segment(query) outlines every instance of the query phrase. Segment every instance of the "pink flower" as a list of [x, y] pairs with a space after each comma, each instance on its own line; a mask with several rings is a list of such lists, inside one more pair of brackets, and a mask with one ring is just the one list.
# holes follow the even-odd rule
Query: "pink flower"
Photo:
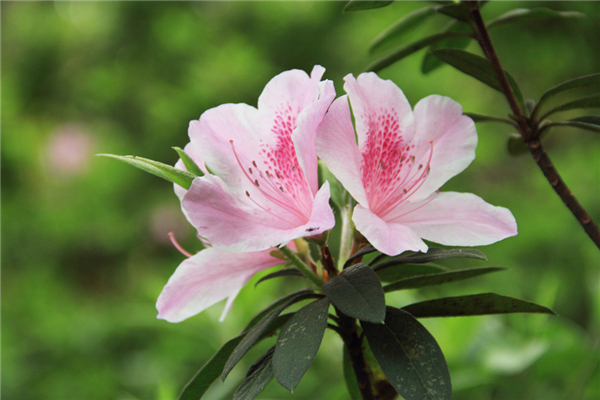
[[[517, 234], [516, 221], [508, 209], [492, 206], [473, 194], [449, 192], [439, 193], [439, 188], [448, 180], [465, 169], [474, 160], [477, 137], [473, 121], [462, 114], [462, 107], [450, 98], [434, 95], [419, 101], [413, 112], [403, 93], [393, 82], [381, 80], [375, 73], [364, 73], [356, 79], [350, 74], [345, 77], [345, 89], [348, 94], [337, 99], [331, 106], [317, 133], [316, 146], [318, 155], [358, 203], [353, 212], [353, 221], [357, 230], [378, 250], [389, 255], [396, 255], [408, 250], [425, 252], [428, 248], [422, 239], [453, 246], [469, 246], [486, 245]], [[350, 101], [356, 122], [356, 137], [353, 126], [348, 101]]]
[[207, 240], [217, 249], [234, 252], [246, 252], [264, 250], [297, 238], [316, 235], [331, 229], [336, 222], [328, 202], [330, 195], [328, 182], [318, 189], [317, 157], [314, 145], [315, 133], [335, 95], [332, 81], [320, 81], [325, 69], [315, 65], [310, 77], [305, 72], [297, 70], [286, 71], [272, 79], [266, 86], [258, 101], [258, 109], [244, 104], [225, 104], [204, 112], [199, 120], [190, 122], [189, 133], [192, 147], [212, 173], [195, 179], [191, 187], [183, 196], [182, 207], [188, 219], [197, 230], [199, 235]]
[[224, 252], [214, 248], [207, 248], [194, 255], [181, 263], [164, 288], [157, 301], [158, 318], [173, 322], [179, 322], [200, 312], [212, 305], [226, 298], [228, 298], [220, 319], [222, 321], [230, 309], [236, 296], [243, 287], [257, 272], [283, 263], [283, 261], [270, 255], [271, 249], [255, 252], [238, 254]]

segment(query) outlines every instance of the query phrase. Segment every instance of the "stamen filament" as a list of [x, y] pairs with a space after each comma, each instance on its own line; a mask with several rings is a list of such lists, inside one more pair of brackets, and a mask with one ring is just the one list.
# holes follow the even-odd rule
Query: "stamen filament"
[[172, 244], [180, 253], [189, 258], [193, 256], [193, 255], [185, 250], [176, 240], [173, 232], [169, 232], [168, 235]]

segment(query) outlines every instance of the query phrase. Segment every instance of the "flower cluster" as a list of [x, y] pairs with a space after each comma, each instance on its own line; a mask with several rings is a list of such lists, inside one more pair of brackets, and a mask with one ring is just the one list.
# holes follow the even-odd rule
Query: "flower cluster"
[[[205, 175], [194, 179], [189, 190], [174, 185], [184, 213], [208, 248], [190, 257], [179, 266], [165, 287], [157, 302], [158, 317], [173, 322], [181, 321], [226, 298], [224, 317], [238, 293], [255, 273], [282, 263], [281, 259], [272, 255], [274, 250], [297, 239], [321, 235], [335, 227], [335, 217], [330, 205], [330, 188], [327, 181], [318, 187], [318, 157], [357, 202], [351, 219], [357, 231], [380, 252], [392, 256], [407, 251], [428, 251], [423, 239], [446, 245], [473, 246], [489, 244], [517, 234], [516, 221], [508, 209], [490, 205], [474, 194], [438, 191], [445, 182], [465, 169], [474, 160], [477, 137], [473, 121], [462, 114], [462, 107], [450, 98], [434, 95], [421, 100], [413, 110], [401, 90], [389, 80], [383, 80], [373, 73], [346, 76], [344, 88], [347, 94], [336, 99], [333, 83], [322, 79], [324, 68], [315, 66], [310, 76], [299, 70], [285, 71], [271, 80], [258, 99], [258, 108], [242, 104], [225, 104], [207, 111], [189, 126], [190, 143], [184, 149]], [[186, 169], [180, 160], [175, 167]]]

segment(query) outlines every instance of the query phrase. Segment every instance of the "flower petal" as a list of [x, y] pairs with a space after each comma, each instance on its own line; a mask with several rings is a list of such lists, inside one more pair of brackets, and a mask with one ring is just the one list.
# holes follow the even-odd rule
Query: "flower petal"
[[424, 239], [445, 245], [456, 246], [472, 246], [487, 245], [517, 234], [517, 225], [514, 217], [508, 209], [491, 205], [476, 195], [468, 193], [442, 192], [433, 199], [424, 200], [421, 204], [410, 204], [415, 210], [401, 217], [401, 222]]
[[361, 180], [361, 167], [362, 157], [357, 146], [348, 101], [348, 96], [342, 96], [334, 101], [317, 131], [315, 143], [317, 153], [329, 169], [360, 205], [368, 207], [368, 202], [365, 190]]
[[302, 220], [292, 214], [283, 214], [279, 209], [280, 215], [251, 203], [245, 196], [241, 198], [231, 192], [220, 178], [210, 175], [195, 179], [183, 200], [182, 206], [188, 218], [197, 229], [200, 236], [205, 238], [214, 246], [226, 251], [237, 252], [243, 252], [263, 250], [297, 238], [316, 235], [332, 228], [336, 222], [329, 204], [329, 187], [327, 183], [321, 187], [313, 202], [311, 216], [306, 220]]
[[368, 209], [361, 206], [357, 205], [354, 210], [352, 219], [358, 231], [378, 250], [385, 254], [392, 256], [397, 255], [405, 251], [419, 251], [426, 252], [428, 247], [415, 232], [408, 227], [398, 223], [390, 223], [386, 222], [373, 213]]
[[221, 321], [231, 307], [233, 301], [241, 289], [251, 278], [255, 273], [282, 263], [279, 259], [270, 256], [270, 250], [242, 254], [228, 253], [212, 248], [208, 248], [181, 263], [169, 280], [159, 297], [156, 306], [159, 313], [157, 318], [164, 319], [170, 322], [179, 322], [200, 312], [227, 297], [227, 303], [221, 317]]
[[424, 199], [433, 193], [451, 178], [466, 169], [475, 158], [475, 150], [477, 143], [477, 135], [474, 123], [469, 117], [463, 115], [461, 105], [455, 101], [447, 97], [436, 95], [431, 95], [418, 102], [414, 110], [415, 133], [413, 139], [413, 144], [422, 151], [416, 156], [422, 162], [429, 157], [430, 147], [429, 142], [432, 141], [432, 152], [430, 165], [430, 173], [418, 191], [413, 194], [411, 201], [418, 201]]

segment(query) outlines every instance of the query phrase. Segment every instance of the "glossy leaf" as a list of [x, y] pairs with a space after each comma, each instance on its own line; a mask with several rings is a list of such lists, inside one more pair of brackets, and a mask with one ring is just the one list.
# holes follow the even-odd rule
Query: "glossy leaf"
[[265, 354], [251, 366], [244, 380], [233, 395], [233, 400], [253, 400], [259, 395], [274, 376], [272, 361], [275, 346], [271, 347]]
[[[490, 62], [485, 58], [460, 49], [438, 49], [431, 52], [438, 58], [462, 72], [503, 93], [503, 90]], [[515, 96], [522, 110], [525, 110], [524, 100], [521, 91], [516, 82], [508, 72], [504, 71]]]
[[184, 164], [184, 165], [189, 172], [197, 176], [203, 176], [204, 174], [192, 158], [182, 149], [178, 147], [172, 147], [178, 154]]
[[471, 118], [475, 123], [484, 122], [499, 122], [503, 123], [508, 124], [514, 127], [518, 127], [518, 125], [513, 121], [508, 119], [482, 114], [467, 112], [466, 112], [463, 114]]
[[418, 51], [424, 48], [447, 38], [468, 37], [471, 35], [461, 32], [443, 32], [423, 38], [392, 53], [387, 56], [375, 61], [365, 68], [365, 71], [370, 71], [377, 72]]
[[[238, 336], [230, 340], [222, 346], [219, 350], [198, 372], [186, 386], [180, 395], [179, 400], [197, 400], [201, 398], [213, 382], [220, 376], [227, 361], [234, 350], [246, 335], [246, 333], [243, 333]], [[291, 318], [293, 313], [278, 316], [272, 324], [263, 333], [260, 339], [263, 339], [271, 335]]]
[[539, 313], [556, 315], [551, 309], [528, 301], [492, 293], [481, 294], [442, 298], [413, 304], [402, 308], [417, 318], [434, 317], [465, 316], [517, 313]]
[[507, 147], [509, 154], [513, 156], [517, 156], [528, 153], [529, 151], [520, 134], [511, 134], [508, 139], [507, 143]]
[[[431, 53], [434, 50], [444, 48], [454, 48], [463, 49], [467, 47], [473, 38], [471, 37], [459, 37], [453, 38], [444, 39], [432, 45], [426, 53], [423, 59], [421, 67], [421, 71], [426, 74], [445, 64], [440, 59]], [[466, 34], [472, 34], [472, 30], [469, 25], [458, 21], [453, 21], [445, 31], [446, 32], [462, 32]]]
[[327, 325], [329, 304], [329, 299], [325, 298], [316, 301], [299, 310], [283, 327], [278, 338], [273, 359], [273, 370], [278, 383], [291, 392], [295, 389], [312, 363], [318, 351]]
[[310, 288], [305, 288], [298, 291], [289, 294], [277, 300], [268, 306], [252, 318], [250, 322], [246, 326], [243, 331], [245, 332], [249, 330], [257, 324], [261, 320], [270, 312], [274, 309], [292, 299], [302, 295], [309, 294], [315, 292]]
[[331, 301], [340, 311], [349, 316], [361, 320], [377, 323], [383, 323], [385, 316], [385, 296], [379, 279], [373, 270], [367, 265], [360, 263], [345, 269], [338, 275], [328, 280], [322, 287], [324, 292]]
[[541, 105], [554, 96], [564, 91], [577, 88], [590, 87], [588, 86], [600, 85], [600, 73], [598, 73], [573, 79], [565, 82], [554, 87], [544, 93], [541, 97], [537, 104], [535, 113], [536, 115], [541, 107]]
[[400, 309], [388, 307], [385, 324], [374, 324], [366, 322], [360, 322], [372, 351], [388, 380], [399, 394], [406, 400], [448, 400], [452, 398], [452, 393], [450, 377], [447, 365], [441, 349], [431, 334], [410, 314]]
[[438, 285], [442, 284], [476, 277], [485, 274], [505, 270], [505, 268], [499, 267], [484, 267], [480, 268], [474, 268], [450, 271], [426, 275], [407, 278], [384, 286], [384, 292], [388, 293], [399, 290], [412, 289], [434, 285]]
[[344, 269], [350, 266], [354, 260], [355, 260], [367, 254], [377, 251], [371, 244], [367, 244], [367, 245], [361, 248], [354, 254], [350, 257], [348, 259], [344, 265]]
[[113, 158], [134, 166], [144, 171], [152, 174], [173, 183], [175, 183], [188, 190], [195, 177], [197, 176], [189, 172], [177, 169], [172, 166], [148, 159], [140, 157], [128, 155], [129, 156], [121, 156], [109, 154], [98, 154], [98, 156]]
[[547, 112], [545, 115], [540, 118], [540, 120], [544, 120], [549, 116], [557, 112], [567, 111], [569, 110], [585, 108], [600, 108], [600, 94], [595, 94], [566, 103], [556, 107]]
[[377, 270], [376, 272], [379, 278], [383, 282], [394, 282], [401, 279], [405, 279], [410, 277], [424, 275], [434, 274], [448, 271], [448, 268], [428, 263], [429, 264], [402, 264], [387, 268]]
[[352, 366], [352, 362], [350, 356], [347, 346], [344, 343], [343, 348], [343, 373], [345, 380], [346, 386], [351, 400], [362, 400], [362, 396], [360, 390], [357, 379]]
[[565, 11], [561, 12], [546, 8], [537, 8], [533, 9], [518, 9], [512, 10], [504, 14], [486, 25], [488, 29], [500, 25], [515, 22], [529, 21], [538, 19], [559, 18], [565, 19], [568, 18], [582, 18], [586, 15], [578, 12]]
[[223, 370], [221, 377], [223, 381], [233, 368], [241, 359], [245, 354], [258, 340], [276, 319], [283, 310], [295, 303], [309, 298], [317, 296], [315, 293], [307, 293], [303, 294], [299, 294], [272, 310], [250, 329], [231, 354]]
[[469, 248], [455, 249], [446, 249], [430, 247], [427, 253], [416, 253], [394, 257], [393, 259], [382, 262], [373, 267], [373, 270], [376, 271], [398, 265], [403, 264], [421, 264], [451, 258], [469, 258], [483, 260], [487, 260], [485, 254], [478, 250]]
[[264, 276], [256, 282], [255, 287], [260, 283], [270, 279], [287, 276], [291, 276], [304, 277], [304, 276], [301, 272], [296, 269], [295, 269], [289, 268], [291, 269], [283, 269], [279, 271], [274, 272]]
[[373, 9], [385, 7], [393, 3], [393, 0], [380, 1], [374, 0], [350, 0], [345, 6], [343, 10], [344, 12], [353, 11], [357, 11]]
[[380, 34], [372, 43], [369, 50], [371, 53], [375, 52], [392, 44], [399, 42], [405, 38], [408, 34], [412, 32], [427, 20], [432, 15], [436, 13], [437, 6], [420, 9], [409, 14], [400, 19], [393, 25]]
[[455, 4], [450, 4], [442, 6], [437, 8], [437, 12], [451, 17], [457, 20], [462, 22], [469, 23], [472, 19], [471, 13], [465, 5], [461, 3], [453, 3]]

